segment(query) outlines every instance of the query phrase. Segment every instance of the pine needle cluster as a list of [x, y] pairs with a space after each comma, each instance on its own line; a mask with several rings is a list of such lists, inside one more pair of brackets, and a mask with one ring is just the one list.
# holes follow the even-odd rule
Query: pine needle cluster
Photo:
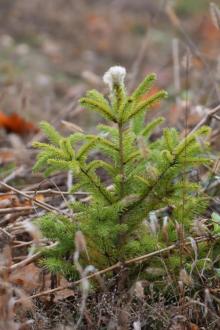
[[[95, 112], [105, 119], [105, 123], [97, 126], [98, 133], [94, 135], [76, 132], [67, 137], [62, 137], [47, 121], [40, 124], [50, 143], [35, 142], [34, 146], [40, 149], [34, 171], [44, 171], [47, 176], [58, 171], [72, 171], [75, 182], [70, 192], [84, 191], [89, 193], [90, 197], [87, 201], [75, 201], [70, 206], [74, 211], [74, 216], [72, 220], [55, 214], [47, 214], [38, 220], [39, 225], [45, 237], [59, 243], [46, 254], [43, 262], [51, 272], [61, 272], [67, 276], [74, 276], [73, 254], [75, 249], [74, 236], [76, 232], [80, 230], [86, 239], [88, 255], [91, 263], [98, 269], [108, 266], [116, 262], [165, 247], [180, 238], [181, 232], [185, 232], [186, 237], [192, 235], [192, 221], [205, 210], [207, 205], [205, 196], [201, 192], [201, 186], [193, 180], [192, 172], [210, 161], [208, 150], [207, 137], [210, 132], [208, 127], [202, 127], [195, 132], [183, 138], [175, 128], [164, 128], [161, 136], [152, 142], [151, 135], [163, 123], [164, 119], [160, 117], [146, 123], [145, 118], [147, 112], [158, 102], [167, 97], [167, 93], [162, 90], [150, 96], [147, 96], [156, 78], [155, 74], [149, 74], [129, 96], [124, 85], [125, 69], [120, 67], [113, 67], [104, 75], [104, 82], [108, 84], [110, 92], [109, 98], [104, 97], [98, 90], [91, 90], [79, 101], [82, 107]], [[178, 254], [167, 256], [167, 261], [174, 269], [179, 267], [181, 262], [186, 262], [189, 255], [185, 255], [180, 258]], [[149, 269], [155, 269], [149, 272], [149, 276], [161, 276], [161, 271], [156, 275], [160, 261], [154, 260], [148, 262]], [[99, 159], [93, 159], [90, 154], [95, 151], [99, 151], [103, 156]], [[106, 173], [108, 185], [99, 170]], [[81, 255], [82, 262], [87, 263], [87, 256]]]

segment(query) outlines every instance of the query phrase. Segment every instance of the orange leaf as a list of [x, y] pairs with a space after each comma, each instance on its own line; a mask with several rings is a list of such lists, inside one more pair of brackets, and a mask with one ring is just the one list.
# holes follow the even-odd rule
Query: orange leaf
[[19, 114], [13, 113], [10, 115], [5, 115], [4, 113], [0, 111], [0, 127], [4, 128], [6, 131], [22, 135], [39, 132], [38, 131], [38, 128], [33, 124], [32, 123], [27, 121], [23, 118], [18, 115]]
[[40, 269], [32, 263], [26, 266], [21, 269], [17, 270], [16, 273], [12, 273], [10, 276], [10, 282], [18, 286], [22, 287], [25, 291], [27, 293], [32, 293], [34, 289], [36, 289], [40, 287], [40, 281], [39, 283], [40, 275]]

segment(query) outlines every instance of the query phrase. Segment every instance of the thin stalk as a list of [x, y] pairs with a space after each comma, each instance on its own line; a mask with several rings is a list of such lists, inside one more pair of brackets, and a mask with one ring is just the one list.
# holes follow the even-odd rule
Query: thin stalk
[[120, 168], [121, 182], [120, 197], [123, 198], [124, 196], [124, 185], [125, 181], [124, 166], [124, 159], [123, 142], [123, 126], [120, 122], [118, 125], [119, 135], [119, 148], [120, 164]]
[[107, 191], [104, 190], [102, 186], [96, 183], [95, 181], [89, 173], [81, 167], [80, 169], [82, 174], [84, 174], [96, 188], [105, 199], [108, 203], [109, 204], [111, 204], [112, 201], [110, 199], [107, 194]]
[[[123, 199], [124, 195], [125, 174], [124, 171], [124, 159], [123, 140], [123, 125], [122, 123], [118, 123], [119, 141], [119, 146], [120, 168], [121, 181], [120, 186], [120, 199]], [[119, 247], [123, 245], [124, 241], [125, 238], [123, 233], [119, 233], [117, 241], [119, 242], [117, 243], [119, 246]], [[120, 214], [119, 217], [118, 222], [119, 220], [119, 224], [122, 224], [124, 220], [123, 214]]]

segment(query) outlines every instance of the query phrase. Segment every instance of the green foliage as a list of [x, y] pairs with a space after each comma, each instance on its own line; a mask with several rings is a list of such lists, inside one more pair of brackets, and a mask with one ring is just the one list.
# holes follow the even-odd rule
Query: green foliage
[[[167, 96], [166, 92], [161, 91], [143, 101], [141, 97], [149, 91], [155, 79], [155, 75], [151, 74], [144, 79], [131, 96], [127, 96], [124, 84], [117, 76], [112, 76], [111, 94], [108, 100], [97, 91], [93, 90], [87, 93], [80, 101], [81, 105], [89, 110], [97, 112], [110, 123], [98, 126], [99, 133], [95, 135], [76, 133], [64, 138], [52, 127], [47, 123], [42, 123], [42, 127], [51, 144], [35, 142], [34, 146], [40, 149], [34, 171], [44, 171], [46, 175], [59, 171], [72, 171], [76, 182], [72, 188], [72, 192], [79, 190], [89, 192], [91, 197], [87, 202], [79, 201], [72, 203], [71, 207], [74, 211], [74, 216], [72, 220], [53, 214], [49, 214], [39, 219], [39, 225], [44, 235], [49, 239], [57, 242], [57, 246], [45, 254], [43, 262], [51, 271], [63, 272], [68, 275], [74, 272], [73, 260], [75, 231], [81, 230], [86, 239], [89, 258], [91, 263], [98, 269], [111, 265], [115, 262], [151, 252], [171, 244], [179, 238], [177, 225], [183, 225], [186, 237], [192, 235], [192, 224], [195, 217], [203, 213], [207, 205], [206, 199], [202, 192], [200, 185], [190, 181], [192, 171], [200, 166], [210, 162], [206, 138], [210, 131], [208, 127], [202, 127], [194, 133], [182, 138], [178, 130], [165, 128], [161, 137], [152, 142], [150, 138], [152, 133], [164, 120], [160, 117], [145, 125], [143, 116], [155, 103]], [[181, 262], [178, 253], [167, 257], [167, 266], [177, 270]], [[103, 153], [105, 160], [92, 160], [88, 158], [92, 150], [98, 150]], [[98, 168], [103, 169], [111, 182], [111, 188], [107, 187], [105, 181], [99, 174]], [[153, 259], [147, 262], [148, 267], [159, 269], [163, 266]], [[186, 252], [182, 257], [184, 262], [192, 260]], [[81, 262], [88, 262], [82, 255]], [[199, 138], [203, 138], [203, 144], [199, 143]], [[164, 209], [163, 213], [157, 213], [159, 209]]]

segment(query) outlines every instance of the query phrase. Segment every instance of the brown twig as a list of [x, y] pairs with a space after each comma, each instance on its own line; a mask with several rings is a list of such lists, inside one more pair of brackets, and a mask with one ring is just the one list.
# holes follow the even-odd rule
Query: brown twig
[[27, 199], [32, 201], [33, 203], [34, 204], [48, 211], [53, 212], [60, 214], [62, 214], [68, 216], [68, 214], [66, 212], [62, 211], [55, 207], [44, 202], [39, 201], [33, 197], [32, 197], [25, 193], [7, 184], [2, 181], [0, 181], [0, 185], [19, 194]]
[[6, 177], [3, 180], [4, 183], [6, 183], [10, 181], [15, 179], [16, 177], [22, 175], [20, 174], [24, 173], [24, 166], [20, 166], [20, 167], [16, 169]]
[[[25, 194], [30, 195], [35, 195], [39, 194], [48, 195], [67, 195], [82, 196], [90, 194], [87, 192], [76, 192], [72, 193], [67, 191], [60, 191], [52, 189], [45, 189], [43, 190], [24, 190]], [[0, 196], [9, 195], [9, 193], [0, 193]], [[17, 195], [17, 193], [15, 192], [10, 192], [10, 195]]]
[[[20, 248], [22, 247], [31, 245], [35, 243], [32, 239], [32, 241], [24, 242], [14, 241], [11, 243], [16, 245], [12, 245], [11, 248], [14, 249]], [[38, 243], [45, 242], [45, 239], [43, 239], [38, 241], [40, 242]], [[1, 231], [1, 227], [0, 229]]]
[[33, 210], [33, 207], [31, 206], [20, 206], [22, 207], [17, 207], [1, 208], [0, 211], [0, 215], [2, 215], [14, 213], [18, 213], [22, 212], [29, 211]]
[[[9, 273], [16, 271], [21, 268], [33, 262], [39, 258], [42, 254], [42, 252], [40, 251], [28, 257], [20, 262], [13, 265], [9, 267], [9, 270], [8, 268]], [[45, 246], [47, 247], [43, 248], [49, 250], [53, 248], [58, 244], [56, 243], [53, 244], [49, 246]]]
[[[136, 263], [142, 262], [152, 257], [166, 253], [169, 251], [179, 248], [180, 242], [177, 242], [167, 247], [138, 257], [127, 260], [123, 262], [123, 266], [126, 266], [131, 264]], [[68, 285], [62, 286], [49, 290], [44, 291], [28, 297], [28, 299], [35, 298], [45, 295], [51, 294], [60, 291], [67, 289], [72, 289], [74, 285], [75, 286], [79, 284], [84, 280], [82, 279], [78, 279], [80, 280], [75, 281]], [[96, 272], [86, 277], [86, 279], [91, 279], [93, 278], [122, 267], [122, 264], [119, 262], [109, 267], [102, 270]], [[194, 239], [196, 243], [198, 243], [208, 241], [212, 239], [212, 240], [216, 240], [220, 238], [220, 235], [217, 235], [213, 236], [204, 236], [198, 237]], [[187, 240], [183, 242], [184, 246], [188, 246], [192, 244]]]
[[0, 231], [4, 234], [10, 239], [14, 238], [13, 237], [13, 235], [12, 235], [5, 230], [6, 229], [0, 228]]
[[220, 103], [218, 106], [213, 109], [209, 110], [205, 117], [201, 119], [201, 121], [193, 128], [189, 134], [192, 134], [201, 127], [206, 124], [209, 123], [209, 122], [214, 116], [219, 110], [220, 112]]

